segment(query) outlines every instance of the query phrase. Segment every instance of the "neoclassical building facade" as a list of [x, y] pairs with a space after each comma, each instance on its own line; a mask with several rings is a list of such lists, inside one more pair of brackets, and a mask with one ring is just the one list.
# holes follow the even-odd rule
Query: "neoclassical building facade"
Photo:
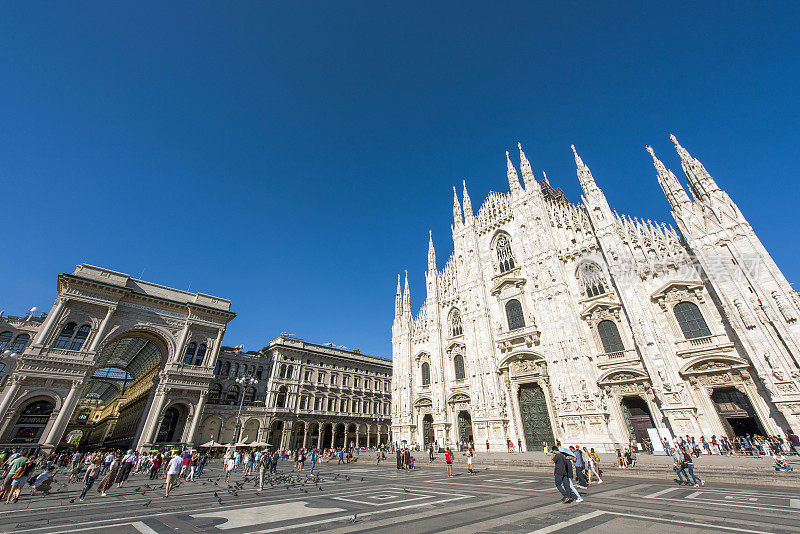
[[0, 399], [0, 444], [37, 444], [50, 448], [69, 443], [90, 447], [103, 445], [124, 448], [144, 448], [157, 443], [196, 442], [202, 412], [214, 377], [213, 373], [227, 323], [235, 317], [228, 300], [201, 293], [190, 293], [135, 279], [126, 274], [81, 263], [72, 273], [58, 275], [58, 297], [48, 314], [38, 318], [0, 318], [0, 350], [3, 354], [4, 378]]
[[671, 207], [678, 231], [667, 225], [616, 214], [579, 154], [574, 154], [583, 195], [580, 204], [572, 203], [546, 179], [537, 180], [520, 146], [521, 181], [507, 153], [508, 193], [491, 193], [475, 214], [465, 184], [461, 203], [454, 191], [452, 236], [455, 250], [439, 271], [432, 238], [429, 247], [425, 302], [413, 316], [407, 276], [403, 291], [398, 277], [392, 333], [393, 351], [392, 428], [395, 440], [424, 445], [436, 440], [440, 445], [470, 440], [502, 447], [507, 437], [532, 450], [557, 440], [609, 450], [661, 434], [711, 436], [800, 432], [800, 300], [735, 203], [700, 163], [673, 138], [689, 192], [650, 149], [659, 183]]
[[266, 442], [275, 447], [293, 448], [297, 447], [318, 448], [340, 447], [345, 444], [371, 447], [390, 442], [390, 411], [391, 361], [328, 345], [321, 345], [282, 335], [274, 339], [262, 351], [245, 353], [225, 349], [217, 361], [200, 432], [201, 442], [215, 440], [225, 444], [236, 442], [251, 443], [255, 441]]
[[19, 317], [0, 316], [0, 444], [58, 446], [133, 448], [174, 445], [196, 446], [211, 440], [226, 444], [265, 441], [276, 447], [364, 445], [371, 446], [389, 442], [391, 361], [328, 345], [319, 345], [281, 335], [259, 352], [244, 352], [221, 345], [226, 326], [235, 317], [228, 300], [199, 293], [190, 293], [131, 278], [125, 274], [85, 264], [58, 276], [58, 297], [49, 313]]

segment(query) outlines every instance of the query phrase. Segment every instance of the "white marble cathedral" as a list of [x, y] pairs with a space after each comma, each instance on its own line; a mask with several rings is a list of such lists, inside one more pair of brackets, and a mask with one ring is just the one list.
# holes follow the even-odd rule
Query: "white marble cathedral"
[[402, 294], [398, 277], [393, 329], [392, 439], [425, 446], [433, 441], [441, 445], [473, 440], [481, 450], [489, 440], [493, 448], [504, 448], [506, 437], [530, 450], [558, 440], [607, 450], [647, 439], [649, 428], [698, 437], [800, 432], [800, 300], [732, 199], [673, 136], [690, 194], [648, 147], [678, 229], [613, 212], [589, 169], [575, 152], [578, 178], [583, 191], [582, 204], [571, 203], [545, 179], [537, 181], [520, 146], [522, 187], [513, 163], [507, 158], [509, 193], [490, 193], [475, 216], [465, 185], [462, 206], [454, 196], [453, 253], [441, 271], [437, 269], [433, 240], [429, 241], [426, 298], [417, 316], [412, 316], [408, 279]]

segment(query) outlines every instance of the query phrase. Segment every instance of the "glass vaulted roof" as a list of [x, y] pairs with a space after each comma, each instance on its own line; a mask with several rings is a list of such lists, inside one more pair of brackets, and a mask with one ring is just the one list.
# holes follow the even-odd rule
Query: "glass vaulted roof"
[[147, 373], [155, 366], [161, 363], [161, 352], [156, 344], [144, 338], [129, 337], [114, 342], [105, 348], [100, 358], [104, 367], [122, 369], [130, 375], [130, 379], [136, 379]]
[[95, 371], [86, 389], [85, 398], [98, 399], [104, 404], [114, 399], [127, 385], [150, 372], [155, 367], [160, 365], [162, 359], [161, 352], [156, 344], [147, 339], [135, 337], [128, 337], [116, 341], [105, 347], [99, 358], [99, 363], [102, 367]]

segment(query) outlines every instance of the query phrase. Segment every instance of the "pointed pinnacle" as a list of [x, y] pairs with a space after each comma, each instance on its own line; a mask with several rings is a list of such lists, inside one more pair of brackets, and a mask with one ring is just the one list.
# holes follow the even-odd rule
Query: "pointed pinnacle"
[[578, 154], [574, 145], [572, 143], [571, 148], [574, 154], [576, 165], [580, 166], [584, 166], [584, 164], [581, 158]]

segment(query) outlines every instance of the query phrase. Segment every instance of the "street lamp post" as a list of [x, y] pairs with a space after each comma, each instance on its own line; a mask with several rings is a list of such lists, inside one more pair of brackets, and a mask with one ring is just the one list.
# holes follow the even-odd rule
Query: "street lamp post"
[[235, 431], [231, 442], [231, 446], [235, 444], [238, 438], [241, 427], [241, 423], [240, 418], [246, 391], [248, 386], [255, 386], [259, 380], [252, 376], [241, 376], [234, 381], [242, 387], [242, 391], [237, 415]]

